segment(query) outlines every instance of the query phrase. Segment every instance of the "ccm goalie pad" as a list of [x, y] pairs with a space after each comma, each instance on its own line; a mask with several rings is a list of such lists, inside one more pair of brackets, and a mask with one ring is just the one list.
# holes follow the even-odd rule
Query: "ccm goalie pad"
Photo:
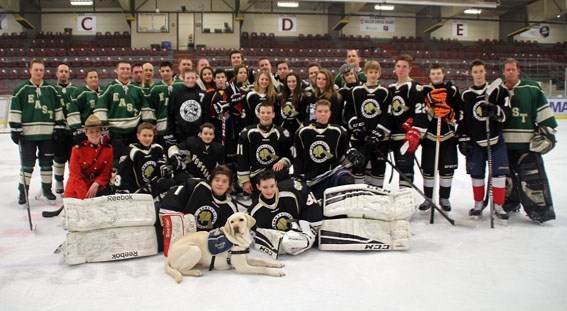
[[371, 251], [394, 250], [405, 250], [410, 248], [410, 241], [409, 222], [406, 220], [388, 221], [354, 218], [344, 218], [340, 219], [325, 219], [319, 231], [319, 250], [347, 251]]
[[154, 226], [139, 226], [135, 227], [129, 227], [111, 228], [95, 230], [84, 232], [69, 232], [63, 245], [63, 253], [65, 257], [65, 263], [69, 265], [73, 265], [91, 262], [113, 261], [153, 255], [157, 255], [157, 242]]
[[553, 204], [548, 179], [543, 165], [543, 161], [540, 154], [530, 152], [521, 156], [518, 162], [518, 178], [520, 183], [518, 186], [522, 205], [529, 218], [536, 222], [541, 223], [546, 221], [555, 219]]
[[316, 231], [307, 221], [301, 220], [298, 222], [291, 222], [291, 229], [287, 231], [282, 231], [273, 229], [257, 228], [255, 232], [254, 241], [254, 248], [271, 256], [272, 258], [277, 259], [278, 254], [284, 254], [297, 255], [307, 250], [312, 247], [316, 237]]
[[97, 229], [123, 227], [138, 226], [153, 226], [156, 220], [156, 212], [152, 196], [148, 194], [118, 194], [82, 200], [71, 198], [64, 198], [65, 216], [65, 226], [70, 231], [88, 231]]
[[391, 192], [371, 185], [361, 184], [355, 184], [329, 188], [324, 191], [323, 212], [325, 217], [334, 218], [342, 216], [352, 218], [361, 218], [381, 220], [385, 221], [402, 220], [406, 220], [410, 218], [415, 210], [415, 205], [413, 195], [411, 189], [404, 189], [397, 192]]
[[176, 241], [182, 237], [187, 233], [192, 232], [196, 232], [196, 223], [194, 215], [190, 214], [185, 214], [178, 212], [162, 209], [160, 211], [160, 221], [163, 228], [163, 250], [164, 256], [168, 257], [168, 251], [170, 246]]

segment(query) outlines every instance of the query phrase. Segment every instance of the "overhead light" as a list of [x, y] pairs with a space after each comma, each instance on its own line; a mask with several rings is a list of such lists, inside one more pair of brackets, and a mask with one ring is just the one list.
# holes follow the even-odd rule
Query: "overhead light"
[[93, 5], [93, 1], [91, 0], [72, 0], [74, 1], [70, 1], [70, 4], [74, 6], [89, 6]]
[[[422, 5], [437, 6], [452, 6], [465, 7], [488, 8], [496, 8], [500, 5], [499, 3], [500, 1], [443, 1], [414, 0], [384, 0], [389, 4], [394, 4], [417, 5], [424, 6]], [[361, 0], [347, 0], [344, 2], [358, 2]]]
[[475, 15], [481, 14], [482, 10], [481, 9], [477, 9], [469, 8], [471, 9], [467, 9], [463, 12], [466, 14], [470, 14]]
[[375, 10], [388, 11], [392, 11], [396, 8], [395, 7], [394, 5], [376, 4], [374, 8]]
[[299, 5], [298, 1], [278, 1], [277, 4], [278, 7], [289, 8], [295, 8], [299, 7]]

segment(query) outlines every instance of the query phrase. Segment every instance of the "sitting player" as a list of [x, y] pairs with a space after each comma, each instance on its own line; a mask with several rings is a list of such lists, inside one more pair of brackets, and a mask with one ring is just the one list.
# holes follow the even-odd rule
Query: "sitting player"
[[71, 198], [84, 199], [102, 195], [109, 194], [108, 184], [112, 173], [112, 146], [101, 143], [102, 131], [102, 125], [100, 120], [94, 115], [90, 115], [85, 122], [85, 132], [87, 139], [73, 147], [69, 164], [69, 176], [65, 190], [65, 198]]
[[257, 227], [255, 241], [258, 249], [276, 257], [278, 253], [296, 255], [302, 253], [313, 245], [316, 235], [316, 228], [322, 224], [323, 218], [322, 209], [306, 184], [301, 182], [290, 179], [277, 183], [274, 172], [268, 170], [258, 173], [256, 186], [260, 192], [259, 198], [255, 199], [249, 210], [250, 215], [255, 218]]
[[137, 135], [138, 142], [130, 145], [127, 154], [121, 157], [117, 174], [114, 183], [117, 193], [146, 193], [151, 194], [155, 199], [159, 194], [156, 185], [158, 178], [167, 176], [166, 158], [162, 146], [154, 142], [155, 126], [148, 123], [143, 123], [137, 126]]
[[198, 231], [207, 231], [224, 226], [229, 216], [238, 211], [229, 193], [232, 182], [232, 172], [226, 165], [220, 165], [211, 171], [210, 180], [195, 179], [191, 178], [186, 180], [184, 184], [173, 188], [167, 192], [159, 204], [160, 208], [194, 215]]

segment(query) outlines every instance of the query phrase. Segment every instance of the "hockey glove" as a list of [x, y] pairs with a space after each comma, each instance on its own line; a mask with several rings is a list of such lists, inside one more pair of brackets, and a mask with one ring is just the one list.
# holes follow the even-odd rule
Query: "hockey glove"
[[438, 104], [444, 104], [446, 103], [447, 95], [447, 90], [444, 88], [437, 88], [428, 93], [426, 97], [426, 103], [429, 107], [433, 107]]
[[172, 154], [168, 159], [168, 165], [172, 167], [170, 168], [174, 171], [182, 170], [185, 169], [185, 164], [182, 160], [182, 156], [178, 154]]
[[23, 133], [23, 129], [20, 127], [16, 127], [11, 129], [11, 137], [12, 141], [16, 144], [19, 144], [21, 140], [21, 137]]
[[378, 148], [380, 144], [380, 139], [381, 141], [384, 136], [384, 134], [383, 130], [377, 128], [372, 131], [370, 135], [366, 136], [365, 141], [366, 146], [370, 152], [374, 152]]
[[542, 154], [546, 154], [554, 148], [556, 141], [555, 136], [556, 130], [550, 127], [544, 126], [539, 126], [536, 130], [534, 135], [530, 141], [529, 146], [530, 151]]
[[419, 146], [420, 142], [420, 131], [414, 128], [412, 128], [408, 130], [404, 139], [404, 141], [408, 142], [409, 144], [408, 148], [407, 148], [406, 152], [411, 153], [415, 153], [415, 152]]
[[413, 124], [413, 118], [408, 118], [402, 125], [402, 129], [407, 132], [408, 131], [412, 128]]
[[103, 129], [102, 134], [100, 141], [101, 144], [105, 144], [106, 145], [110, 144], [110, 133], [108, 129]]
[[213, 108], [217, 114], [222, 114], [227, 111], [230, 107], [230, 105], [228, 102], [224, 101], [218, 101], [220, 102], [216, 102], [213, 104]]
[[497, 121], [503, 118], [503, 113], [502, 109], [498, 106], [494, 104], [488, 102], [484, 102], [479, 105], [481, 109], [481, 117], [488, 117], [493, 119]]
[[87, 138], [83, 129], [78, 129], [73, 132], [73, 139], [72, 137], [73, 143], [74, 145], [78, 145], [82, 143], [83, 141], [87, 140]]
[[286, 254], [297, 255], [311, 248], [315, 240], [316, 235], [316, 231], [310, 225], [307, 221], [303, 220], [299, 220], [299, 223], [292, 222], [292, 226], [291, 230], [287, 231], [284, 236], [280, 247]]
[[177, 144], [177, 142], [175, 136], [172, 134], [167, 134], [163, 136], [165, 142], [168, 148]]
[[357, 139], [358, 140], [364, 140], [366, 132], [365, 126], [364, 122], [358, 119], [358, 118], [354, 118], [351, 123], [352, 133], [353, 138]]
[[65, 138], [65, 126], [63, 125], [55, 125], [53, 129], [52, 138], [52, 140], [56, 143], [60, 143], [64, 142]]
[[470, 156], [473, 148], [470, 137], [466, 135], [460, 135], [458, 139], [458, 148], [461, 154], [466, 157]]
[[364, 168], [366, 161], [364, 156], [361, 152], [354, 148], [350, 148], [346, 153], [346, 159], [350, 162], [351, 162], [354, 168], [359, 169], [364, 169]]
[[242, 98], [240, 93], [236, 93], [236, 94], [231, 95], [230, 101], [232, 106], [235, 106], [241, 102], [241, 98]]
[[449, 116], [449, 114], [453, 114], [451, 107], [447, 104], [443, 102], [444, 103], [436, 103], [433, 107], [434, 115], [439, 118], [443, 118]]

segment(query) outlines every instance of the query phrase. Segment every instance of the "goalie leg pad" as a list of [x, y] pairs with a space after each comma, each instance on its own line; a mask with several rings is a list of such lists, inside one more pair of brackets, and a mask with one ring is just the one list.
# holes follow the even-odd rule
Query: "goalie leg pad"
[[347, 218], [337, 219], [325, 220], [319, 231], [319, 250], [356, 251], [404, 250], [410, 248], [410, 241], [409, 222], [406, 220], [400, 220], [388, 222], [379, 220]]
[[196, 223], [194, 215], [190, 214], [183, 214], [183, 213], [161, 210], [160, 213], [160, 218], [161, 224], [163, 228], [163, 248], [164, 256], [168, 256], [169, 247], [176, 241], [182, 237], [187, 233], [192, 232], [196, 232]]
[[291, 230], [285, 232], [280, 230], [260, 228], [256, 229], [255, 244], [254, 246], [256, 250], [266, 253], [276, 260], [278, 254], [282, 254], [297, 255], [311, 248], [315, 241], [316, 231], [311, 227], [307, 221], [300, 220], [299, 223], [293, 222]]
[[355, 184], [329, 188], [325, 191], [323, 205], [324, 216], [329, 217], [343, 216], [355, 218], [361, 218], [374, 219], [386, 221], [409, 219], [413, 214], [415, 210], [415, 204], [413, 195], [411, 189], [403, 189], [394, 193], [371, 185]]
[[89, 262], [98, 262], [122, 260], [132, 258], [148, 256], [157, 254], [157, 241], [154, 225], [149, 226], [127, 227], [102, 229], [83, 232], [69, 232], [64, 243], [64, 252], [66, 265], [74, 265]]
[[278, 255], [280, 252], [280, 246], [282, 239], [283, 241], [284, 232], [279, 230], [260, 228], [255, 229], [254, 242], [254, 249], [267, 254], [273, 258], [273, 259], [277, 259]]
[[148, 194], [118, 194], [82, 200], [73, 198], [66, 198], [63, 200], [65, 208], [65, 226], [70, 231], [88, 231], [98, 229], [121, 227], [153, 225], [156, 221], [156, 215], [155, 208], [152, 196]]
[[518, 178], [520, 183], [519, 188], [521, 189], [520, 198], [525, 211], [530, 218], [535, 221], [541, 223], [550, 220], [555, 219], [555, 215], [553, 205], [549, 184], [541, 155], [533, 152], [529, 152], [522, 156], [518, 161]]

